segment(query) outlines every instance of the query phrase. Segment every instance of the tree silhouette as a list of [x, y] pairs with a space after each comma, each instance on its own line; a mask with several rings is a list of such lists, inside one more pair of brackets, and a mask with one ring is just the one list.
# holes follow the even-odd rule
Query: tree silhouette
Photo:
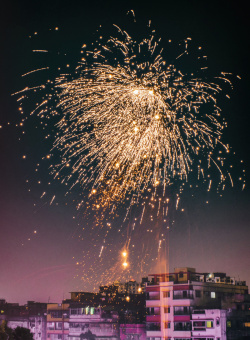
[[30, 331], [29, 329], [22, 327], [17, 326], [14, 330], [7, 326], [7, 322], [4, 320], [3, 320], [0, 326], [0, 340], [33, 340], [33, 335]]
[[80, 338], [81, 340], [84, 339], [91, 340], [95, 340], [96, 338], [94, 334], [89, 330], [87, 332], [83, 334], [83, 332], [80, 336]]
[[33, 340], [33, 335], [30, 331], [29, 329], [21, 327], [16, 327], [14, 331], [13, 332], [13, 339], [16, 340]]
[[4, 320], [2, 320], [2, 322], [0, 326], [0, 340], [14, 340], [13, 335], [13, 330], [7, 326], [7, 322]]

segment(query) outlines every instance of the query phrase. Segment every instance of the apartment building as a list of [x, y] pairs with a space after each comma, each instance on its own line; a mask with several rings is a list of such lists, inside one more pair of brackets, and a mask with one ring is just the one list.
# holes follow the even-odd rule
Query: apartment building
[[[146, 304], [147, 312], [146, 320], [147, 334], [147, 340], [160, 340], [164, 339], [173, 340], [193, 339], [198, 340], [222, 340], [226, 339], [225, 328], [226, 330], [226, 311], [234, 306], [236, 301], [243, 299], [248, 293], [248, 288], [245, 282], [237, 281], [223, 273], [196, 273], [195, 268], [176, 268], [174, 273], [148, 275], [151, 279], [146, 288], [147, 296]], [[198, 315], [201, 320], [196, 320]]]
[[71, 304], [69, 310], [69, 340], [80, 340], [84, 336], [89, 335], [89, 337], [92, 335], [94, 339], [103, 340], [116, 340], [120, 339], [119, 334], [118, 313], [114, 311], [106, 310], [98, 306], [88, 306], [81, 304]]
[[69, 336], [69, 304], [67, 303], [59, 303], [61, 304], [54, 303], [51, 303], [47, 304], [47, 340], [68, 340]]
[[14, 329], [17, 327], [21, 327], [29, 329], [33, 336], [33, 340], [46, 340], [46, 315], [47, 303], [39, 303], [32, 301], [28, 301], [27, 304], [21, 306], [17, 303], [7, 303], [4, 299], [0, 299], [0, 324], [4, 320], [10, 328]]

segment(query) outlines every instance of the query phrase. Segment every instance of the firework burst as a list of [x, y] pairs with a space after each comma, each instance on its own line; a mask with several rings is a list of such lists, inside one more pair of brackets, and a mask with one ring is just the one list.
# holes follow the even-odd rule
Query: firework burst
[[[52, 152], [44, 158], [52, 162], [51, 171], [54, 177], [67, 185], [67, 193], [73, 192], [76, 185], [81, 187], [81, 200], [77, 202], [77, 209], [84, 207], [85, 213], [81, 220], [88, 237], [97, 249], [97, 258], [94, 262], [91, 251], [86, 253], [83, 263], [107, 263], [117, 277], [117, 266], [121, 268], [121, 272], [134, 272], [140, 275], [145, 275], [145, 270], [150, 261], [159, 259], [168, 240], [168, 230], [174, 224], [174, 211], [180, 207], [180, 198], [184, 187], [188, 182], [190, 187], [199, 180], [205, 183], [207, 191], [211, 191], [212, 181], [218, 184], [214, 186], [224, 189], [226, 179], [233, 182], [226, 164], [226, 156], [229, 151], [229, 146], [223, 144], [221, 139], [223, 130], [226, 124], [217, 101], [222, 90], [221, 83], [231, 83], [223, 72], [219, 77], [208, 76], [205, 65], [201, 65], [195, 58], [193, 72], [185, 72], [186, 58], [193, 58], [190, 48], [190, 38], [184, 39], [182, 51], [172, 59], [163, 51], [161, 39], [156, 38], [153, 31], [138, 43], [126, 32], [116, 26], [116, 33], [106, 40], [101, 36], [90, 51], [84, 44], [81, 51], [82, 58], [72, 73], [64, 73], [42, 85], [21, 91], [21, 102], [28, 92], [40, 90], [46, 94], [32, 113], [36, 113], [49, 127], [50, 133], [45, 137], [51, 137], [51, 125], [55, 128]], [[126, 256], [117, 262], [117, 254], [124, 248], [130, 260]], [[54, 193], [50, 205], [55, 201]], [[155, 240], [153, 246], [152, 235]], [[136, 266], [139, 261], [141, 267]]]
[[[104, 44], [92, 51], [83, 50], [84, 56], [73, 75], [61, 75], [55, 80], [56, 106], [54, 113], [59, 114], [61, 120], [57, 123], [58, 133], [53, 148], [59, 150], [62, 156], [62, 162], [54, 168], [53, 173], [56, 178], [61, 172], [66, 182], [80, 183], [83, 187], [91, 185], [90, 194], [104, 198], [105, 202], [114, 202], [121, 201], [132, 194], [139, 196], [149, 187], [161, 186], [164, 193], [169, 183], [174, 180], [188, 181], [189, 174], [198, 163], [208, 168], [213, 164], [217, 165], [223, 182], [224, 178], [220, 164], [216, 163], [213, 157], [213, 151], [218, 144], [228, 152], [227, 147], [220, 142], [223, 126], [220, 122], [220, 109], [217, 105], [216, 96], [222, 90], [218, 84], [201, 79], [201, 77], [184, 74], [173, 65], [166, 62], [163, 58], [158, 42], [153, 35], [139, 43], [135, 42], [126, 32], [119, 29], [119, 38], [112, 37]], [[187, 54], [187, 38], [183, 55]]]

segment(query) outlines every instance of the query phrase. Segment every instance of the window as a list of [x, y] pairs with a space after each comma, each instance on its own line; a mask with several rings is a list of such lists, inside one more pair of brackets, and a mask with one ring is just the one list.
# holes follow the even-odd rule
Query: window
[[183, 276], [183, 272], [180, 272], [179, 274], [179, 278], [183, 278], [184, 274]]
[[47, 325], [47, 329], [50, 330], [54, 330], [55, 326], [55, 323], [53, 322], [48, 322]]
[[174, 315], [189, 315], [191, 312], [191, 308], [188, 306], [174, 306]]
[[170, 307], [164, 307], [164, 313], [170, 313]]
[[62, 328], [62, 322], [56, 322], [56, 326], [55, 329], [57, 330], [61, 330]]
[[187, 298], [187, 291], [183, 291], [183, 298]]
[[220, 318], [218, 316], [216, 319], [216, 326], [219, 326], [220, 324]]
[[170, 325], [171, 327], [170, 322], [165, 322], [164, 325], [165, 330], [166, 329], [170, 329]]
[[205, 310], [195, 310], [194, 309], [193, 314], [205, 314]]
[[191, 330], [192, 326], [191, 328], [191, 323], [189, 322], [175, 322], [174, 325], [174, 330], [177, 331], [187, 331]]
[[194, 327], [205, 327], [205, 321], [194, 321], [193, 324]]
[[199, 290], [195, 290], [195, 294], [196, 298], [200, 298], [201, 296], [201, 291]]
[[157, 323], [152, 323], [148, 322], [146, 325], [146, 330], [151, 331], [159, 331], [161, 330], [161, 326], [160, 323], [156, 322]]
[[213, 328], [213, 321], [207, 321], [206, 323], [206, 327], [209, 328]]
[[216, 296], [215, 292], [211, 292], [211, 298], [215, 298]]
[[60, 310], [51, 310], [50, 313], [52, 318], [61, 318], [62, 316], [62, 311]]
[[169, 298], [170, 296], [170, 291], [166, 291], [164, 292], [163, 293], [163, 297], [165, 298]]
[[126, 335], [126, 336], [125, 340], [139, 340], [139, 336], [141, 335], [135, 334], [130, 334]]
[[194, 321], [193, 324], [193, 330], [196, 331], [205, 331], [206, 329], [205, 325], [206, 327], [206, 325], [205, 321]]
[[80, 328], [80, 323], [70, 323], [69, 326], [71, 328]]

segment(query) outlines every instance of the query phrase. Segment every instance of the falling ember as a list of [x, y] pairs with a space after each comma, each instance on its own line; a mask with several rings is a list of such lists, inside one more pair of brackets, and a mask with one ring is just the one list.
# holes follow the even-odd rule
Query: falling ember
[[103, 256], [102, 255], [102, 251], [103, 253], [104, 246], [102, 246], [100, 252], [99, 257]]
[[127, 268], [128, 264], [129, 263], [125, 262], [122, 264], [124, 268]]
[[51, 206], [53, 202], [54, 201], [56, 196], [54, 195], [51, 200], [50, 203]]

